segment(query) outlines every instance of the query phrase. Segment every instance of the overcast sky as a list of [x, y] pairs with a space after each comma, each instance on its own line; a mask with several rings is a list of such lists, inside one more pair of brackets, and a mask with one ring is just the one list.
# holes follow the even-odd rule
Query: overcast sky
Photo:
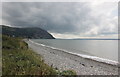
[[117, 38], [118, 30], [118, 3], [116, 2], [105, 2], [101, 3], [91, 2], [60, 2], [62, 3], [56, 2], [8, 2], [2, 4], [2, 24], [21, 27], [39, 27], [46, 30], [51, 33], [51, 34], [57, 38], [63, 38], [65, 39], [70, 38], [68, 39], [75, 38], [98, 38]]

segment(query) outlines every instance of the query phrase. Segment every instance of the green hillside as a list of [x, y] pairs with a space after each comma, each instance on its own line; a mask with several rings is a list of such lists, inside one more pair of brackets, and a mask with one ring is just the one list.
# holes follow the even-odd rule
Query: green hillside
[[61, 75], [76, 75], [76, 73], [74, 71], [70, 70], [63, 71], [61, 72], [56, 68], [54, 68], [45, 64], [43, 59], [41, 55], [39, 54], [37, 54], [29, 48], [27, 43], [25, 42], [20, 38], [11, 37], [4, 35], [3, 34], [2, 40], [3, 38], [2, 45], [2, 73], [3, 77], [8, 77], [9, 74], [9, 76], [12, 75], [19, 75], [19, 77], [22, 77], [22, 75], [32, 75], [32, 77], [34, 77], [34, 75], [40, 75], [38, 76], [45, 75], [52, 75], [56, 76]]
[[13, 37], [20, 37], [34, 39], [55, 39], [51, 34], [44, 30], [40, 28], [34, 27], [18, 28], [16, 27], [9, 27], [4, 25], [0, 25], [2, 26], [2, 34], [7, 35]]

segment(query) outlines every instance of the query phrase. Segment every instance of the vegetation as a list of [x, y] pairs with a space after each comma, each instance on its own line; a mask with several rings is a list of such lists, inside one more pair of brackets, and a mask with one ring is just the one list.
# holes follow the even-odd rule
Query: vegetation
[[13, 38], [5, 36], [3, 36], [3, 44], [2, 49], [3, 47], [2, 56], [3, 57], [2, 60], [3, 63], [2, 68], [2, 74], [5, 75], [57, 75], [57, 72], [55, 71], [56, 70], [50, 67], [46, 64], [44, 62], [41, 56], [40, 56], [35, 53], [30, 49], [28, 49], [28, 45], [25, 42], [18, 38]]
[[47, 31], [37, 27], [30, 27], [22, 28], [14, 27], [10, 27], [3, 25], [2, 26], [2, 34], [7, 35], [13, 37], [19, 37], [28, 38], [41, 39], [54, 39], [54, 37], [49, 33]]
[[17, 38], [9, 37], [4, 35], [2, 38], [3, 39], [2, 44], [2, 74], [3, 76], [8, 75], [76, 75], [76, 73], [74, 71], [70, 70], [65, 71], [61, 72], [60, 72], [44, 63], [44, 61], [42, 57], [34, 52], [29, 48], [28, 49], [28, 44], [21, 39], [22, 38]]

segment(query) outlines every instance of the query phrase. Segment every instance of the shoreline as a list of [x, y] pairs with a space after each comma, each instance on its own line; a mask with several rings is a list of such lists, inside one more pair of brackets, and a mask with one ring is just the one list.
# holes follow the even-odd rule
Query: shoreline
[[49, 46], [35, 42], [31, 40], [28, 40], [31, 42], [38, 45], [48, 47], [46, 48], [50, 48], [54, 50], [58, 50], [63, 52], [66, 53], [80, 57], [87, 59], [88, 59], [102, 63], [104, 63], [110, 65], [116, 66], [120, 65], [119, 62], [107, 59], [94, 56], [87, 55], [81, 54], [70, 52], [66, 50], [57, 48], [50, 46]]
[[50, 48], [51, 47], [47, 47], [44, 45], [38, 45], [30, 41], [25, 41], [28, 43], [29, 47], [33, 49], [34, 51], [43, 56], [43, 58], [48, 65], [58, 69], [61, 71], [66, 70], [72, 70], [76, 71], [77, 75], [118, 75], [118, 67], [115, 65], [113, 65], [97, 61], [87, 58], [84, 58], [77, 55], [68, 53], [57, 49], [58, 48], [54, 49]]

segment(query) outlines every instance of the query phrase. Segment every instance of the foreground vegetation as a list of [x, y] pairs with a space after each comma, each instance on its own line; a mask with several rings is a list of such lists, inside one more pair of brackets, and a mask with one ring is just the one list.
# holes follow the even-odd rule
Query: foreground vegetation
[[34, 52], [29, 48], [28, 49], [28, 44], [24, 42], [21, 38], [16, 38], [5, 36], [3, 36], [2, 39], [3, 40], [2, 43], [2, 73], [3, 77], [5, 75], [76, 75], [76, 73], [70, 70], [65, 71], [61, 72], [60, 72], [57, 70], [51, 67], [44, 63], [44, 61], [41, 56], [42, 55], [39, 55]]

